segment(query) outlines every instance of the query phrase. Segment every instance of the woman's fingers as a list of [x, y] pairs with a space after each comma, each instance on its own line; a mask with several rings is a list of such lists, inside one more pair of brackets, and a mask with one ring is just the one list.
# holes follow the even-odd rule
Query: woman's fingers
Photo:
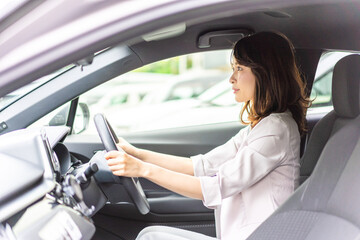
[[119, 139], [119, 143], [118, 141], [117, 146], [121, 148], [122, 148], [125, 152], [128, 144], [129, 146], [129, 144], [126, 140], [121, 137], [117, 138]]
[[126, 153], [117, 151], [111, 151], [105, 154], [105, 158], [107, 159], [107, 164], [114, 175], [123, 176], [134, 177], [138, 177], [140, 173], [140, 169], [139, 160], [138, 160], [131, 156]]
[[126, 176], [123, 174], [125, 174], [124, 170], [115, 170], [117, 171], [112, 171], [114, 175], [121, 176]]
[[121, 137], [119, 137], [119, 142], [117, 143], [117, 147], [123, 150], [127, 153], [133, 156], [137, 157], [137, 148], [132, 145], [123, 138]]
[[116, 165], [112, 166], [109, 166], [109, 167], [112, 172], [122, 170], [124, 169], [124, 166]]
[[108, 159], [117, 158], [121, 153], [121, 152], [113, 150], [114, 151], [110, 151], [105, 154], [105, 159], [110, 160]]
[[120, 164], [124, 164], [125, 162], [125, 156], [119, 156], [115, 158], [111, 158], [107, 160], [107, 164], [110, 166]]

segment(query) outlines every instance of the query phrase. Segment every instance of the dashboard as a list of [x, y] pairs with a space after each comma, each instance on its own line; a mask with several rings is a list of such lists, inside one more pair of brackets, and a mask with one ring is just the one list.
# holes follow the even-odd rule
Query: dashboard
[[[69, 132], [69, 128], [61, 126], [47, 127], [39, 129], [24, 129], [5, 134], [0, 136], [0, 239], [91, 239], [96, 229], [90, 217], [106, 203], [106, 198], [91, 177], [98, 170], [93, 166], [83, 164], [71, 155], [66, 147], [62, 142]], [[91, 193], [90, 203], [84, 196], [87, 192]], [[85, 177], [84, 172], [88, 173]]]

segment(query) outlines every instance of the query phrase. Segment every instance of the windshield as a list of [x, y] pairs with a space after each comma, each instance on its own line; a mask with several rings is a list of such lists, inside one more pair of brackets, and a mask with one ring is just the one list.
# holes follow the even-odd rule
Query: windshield
[[15, 102], [19, 99], [26, 95], [37, 88], [43, 84], [60, 75], [68, 70], [74, 66], [76, 65], [72, 64], [70, 65], [65, 67], [53, 73], [40, 78], [6, 95], [2, 97], [0, 97], [0, 112], [7, 107]]

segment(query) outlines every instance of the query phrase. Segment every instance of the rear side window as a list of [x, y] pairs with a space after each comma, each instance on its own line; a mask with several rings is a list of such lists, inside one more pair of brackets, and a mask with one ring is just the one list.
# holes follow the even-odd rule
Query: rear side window
[[322, 112], [325, 113], [330, 111], [333, 109], [332, 96], [331, 97], [332, 91], [332, 82], [333, 70], [335, 65], [338, 61], [344, 57], [354, 53], [348, 52], [328, 52], [322, 56], [319, 62], [315, 76], [315, 80], [313, 84], [310, 98], [314, 100], [310, 109], [309, 113], [313, 112], [318, 113]]

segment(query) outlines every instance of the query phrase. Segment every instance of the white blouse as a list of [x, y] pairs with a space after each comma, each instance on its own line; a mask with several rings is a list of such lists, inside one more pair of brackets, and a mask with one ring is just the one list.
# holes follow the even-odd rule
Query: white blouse
[[199, 177], [206, 207], [215, 209], [215, 216], [217, 236], [223, 240], [245, 239], [293, 193], [298, 186], [300, 163], [300, 136], [297, 125], [290, 111], [282, 113], [274, 113], [263, 119], [252, 129], [249, 126], [240, 130], [236, 135], [227, 142], [204, 155], [199, 155], [191, 157], [194, 167], [195, 176]]

